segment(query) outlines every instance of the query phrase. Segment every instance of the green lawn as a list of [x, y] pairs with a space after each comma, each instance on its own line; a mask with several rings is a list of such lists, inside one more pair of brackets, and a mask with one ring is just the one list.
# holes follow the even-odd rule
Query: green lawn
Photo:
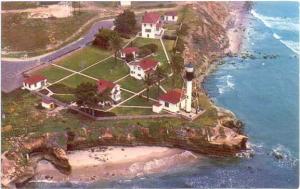
[[94, 66], [88, 69], [83, 72], [85, 74], [99, 79], [103, 79], [111, 81], [114, 81], [119, 79], [129, 74], [129, 69], [127, 65], [120, 60], [118, 60], [118, 58], [116, 63], [114, 58], [111, 58]]
[[121, 90], [121, 100], [123, 101], [129, 98], [134, 95], [134, 94]]
[[67, 56], [61, 60], [55, 63], [58, 64], [61, 66], [68, 68], [72, 70], [79, 71], [107, 57], [112, 54], [110, 51], [100, 49], [92, 46], [87, 46], [89, 47], [86, 47], [77, 51], [69, 56]]
[[169, 24], [165, 24], [164, 27], [165, 28], [169, 30], [177, 30], [179, 27], [180, 26], [176, 23], [167, 23]]
[[[161, 43], [159, 39], [155, 39], [143, 38], [140, 37], [135, 40], [134, 39], [133, 46], [135, 46], [140, 47], [144, 45], [152, 43], [157, 45], [158, 46], [158, 50], [152, 58], [160, 62], [161, 64], [161, 68], [167, 72], [165, 73], [171, 73], [171, 66], [168, 64], [166, 56], [163, 50], [162, 44]], [[163, 44], [165, 45], [165, 46], [169, 56], [169, 59], [171, 59], [171, 52], [170, 54], [172, 47], [172, 43], [175, 41], [169, 40], [164, 40], [167, 42]]]
[[121, 105], [128, 106], [149, 106], [151, 107], [154, 103], [154, 102], [150, 100], [146, 100], [148, 99], [141, 97], [137, 96], [133, 98]]
[[68, 76], [69, 75], [73, 73], [66, 70], [56, 67], [49, 65], [51, 66], [47, 66], [47, 67], [37, 71], [32, 74], [35, 75], [42, 75], [46, 77], [50, 83], [52, 83], [61, 79], [64, 77]]
[[[173, 76], [168, 78], [168, 79], [163, 81], [161, 84], [165, 90], [168, 90], [176, 88], [182, 88], [184, 84], [184, 83], [183, 79], [179, 76], [173, 75]], [[174, 78], [174, 82], [173, 80]]]
[[80, 84], [84, 82], [88, 82], [97, 84], [96, 83], [96, 81], [92, 79], [86, 77], [78, 74], [76, 74], [58, 83], [61, 83], [69, 87], [74, 88], [75, 88]]
[[[150, 97], [157, 100], [159, 96], [158, 95], [158, 89], [157, 85], [155, 85], [149, 89], [149, 97]], [[159, 89], [159, 95], [165, 94], [164, 93], [160, 87]], [[147, 92], [146, 90], [143, 94], [146, 96], [147, 96]]]
[[112, 112], [118, 115], [145, 115], [154, 114], [152, 110], [152, 108], [130, 108], [122, 107], [118, 107], [114, 109], [110, 112]]
[[142, 80], [138, 80], [130, 76], [124, 79], [117, 83], [123, 88], [134, 92], [138, 92], [145, 88], [144, 82]]
[[50, 96], [62, 102], [67, 103], [72, 103], [70, 102], [75, 101], [75, 96], [73, 95], [59, 95], [53, 94], [55, 95]]

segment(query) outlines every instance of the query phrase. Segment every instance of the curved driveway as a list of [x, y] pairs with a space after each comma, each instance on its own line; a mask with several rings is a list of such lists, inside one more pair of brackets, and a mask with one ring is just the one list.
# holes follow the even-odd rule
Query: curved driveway
[[21, 86], [24, 78], [22, 73], [31, 69], [44, 63], [49, 64], [53, 61], [75, 50], [83, 47], [93, 41], [95, 35], [99, 29], [104, 28], [111, 28], [113, 25], [113, 19], [108, 19], [110, 20], [105, 20], [96, 22], [84, 36], [78, 40], [63, 47], [42, 57], [31, 60], [11, 61], [1, 61], [1, 91], [8, 93]]

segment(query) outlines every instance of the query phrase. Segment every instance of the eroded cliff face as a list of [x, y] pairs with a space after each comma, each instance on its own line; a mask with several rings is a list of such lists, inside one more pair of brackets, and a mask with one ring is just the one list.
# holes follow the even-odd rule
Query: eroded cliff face
[[2, 176], [1, 183], [3, 187], [13, 188], [16, 186], [22, 185], [32, 178], [35, 174], [35, 170], [37, 163], [41, 160], [45, 160], [49, 161], [60, 171], [65, 174], [69, 174], [71, 171], [71, 167], [68, 161], [67, 155], [64, 149], [67, 145], [60, 141], [64, 139], [67, 141], [65, 137], [62, 133], [56, 133], [48, 134], [48, 133], [40, 137], [35, 137], [15, 138], [13, 142], [15, 147], [11, 150], [3, 153], [1, 157], [2, 165]]

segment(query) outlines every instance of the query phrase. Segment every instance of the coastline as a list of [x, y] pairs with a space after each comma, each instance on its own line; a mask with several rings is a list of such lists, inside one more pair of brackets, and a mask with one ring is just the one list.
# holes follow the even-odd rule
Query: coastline
[[[46, 181], [47, 182], [76, 182], [80, 181], [85, 182], [90, 182], [96, 180], [108, 180], [120, 178], [133, 178], [149, 174], [160, 173], [168, 170], [172, 168], [183, 166], [187, 163], [192, 163], [198, 160], [197, 156], [188, 151], [161, 147], [130, 147], [126, 148], [118, 147], [114, 147], [110, 154], [107, 150], [98, 152], [90, 152], [91, 149], [83, 148], [79, 147], [84, 142], [76, 141], [75, 140], [74, 147], [78, 147], [79, 150], [67, 151], [66, 156], [72, 169], [71, 174], [67, 175], [61, 173], [52, 165], [43, 161], [37, 163], [37, 168], [34, 173], [35, 178], [32, 182]], [[229, 133], [226, 144], [231, 144], [228, 146], [224, 146], [225, 140], [219, 138], [220, 134], [219, 127], [222, 120], [219, 120], [219, 122], [215, 128], [210, 130], [214, 132], [215, 136], [208, 136], [208, 142], [213, 146], [203, 146], [203, 149], [198, 148], [198, 150], [205, 154], [214, 154], [215, 152], [223, 149], [224, 153], [232, 154], [235, 150], [245, 148], [232, 143], [231, 137], [236, 135], [236, 133], [229, 131], [224, 133]], [[229, 39], [229, 44], [228, 51], [236, 53], [240, 50], [243, 35], [239, 33], [243, 31], [243, 29], [239, 24], [244, 22], [239, 19], [232, 27], [226, 30], [226, 34]], [[207, 61], [207, 66], [204, 73], [197, 80], [197, 85], [201, 84], [199, 89], [203, 90], [202, 84], [207, 76], [214, 70], [216, 69], [218, 64], [217, 61]], [[189, 140], [185, 141], [179, 138], [173, 145], [179, 146], [175, 143], [180, 143], [187, 142], [180, 147], [190, 150], [196, 149], [198, 143], [192, 147]], [[188, 128], [188, 136], [192, 138], [198, 133], [202, 133], [202, 130], [191, 130]], [[157, 145], [170, 146], [170, 144], [156, 143], [149, 140], [149, 144]], [[108, 145], [104, 139], [100, 143], [90, 144], [91, 145]], [[113, 157], [104, 161], [100, 160], [102, 156], [111, 156]], [[211, 102], [218, 110], [218, 115], [223, 113], [228, 110], [223, 111], [215, 105]], [[127, 139], [128, 144], [131, 144], [132, 136], [128, 134]], [[111, 136], [110, 130], [108, 130], [101, 138], [107, 136]], [[244, 12], [240, 11], [237, 17], [243, 17]], [[232, 118], [237, 119], [232, 112]], [[114, 141], [119, 145], [121, 141]], [[221, 56], [227, 53], [222, 51]], [[121, 161], [120, 154], [124, 155]], [[239, 32], [234, 32], [236, 28]], [[137, 152], [142, 152], [145, 154], [140, 154]], [[106, 140], [111, 144], [112, 141]], [[169, 159], [175, 159], [173, 162]], [[204, 131], [205, 135], [209, 135]], [[99, 160], [95, 160], [97, 156]], [[109, 173], [107, 170], [113, 171]], [[126, 153], [131, 151], [133, 153]], [[136, 145], [138, 145], [139, 140]]]
[[154, 147], [141, 146], [137, 147], [97, 147], [83, 150], [73, 151], [67, 153], [72, 170], [70, 175], [66, 175], [61, 173], [50, 163], [46, 161], [40, 161], [37, 165], [35, 177], [29, 182], [48, 182], [63, 183], [68, 182], [72, 183], [81, 182], [90, 182], [120, 179], [130, 179], [136, 177], [140, 177], [151, 174], [159, 173], [163, 173], [173, 169], [179, 168], [185, 165], [190, 165], [194, 163], [199, 162], [200, 156], [184, 150], [164, 147]]

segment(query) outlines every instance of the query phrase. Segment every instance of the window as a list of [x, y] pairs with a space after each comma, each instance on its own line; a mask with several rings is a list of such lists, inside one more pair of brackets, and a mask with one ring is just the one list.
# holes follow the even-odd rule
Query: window
[[147, 34], [147, 38], [149, 38], [149, 34]]
[[138, 74], [139, 77], [141, 77], [141, 74]]
[[151, 31], [151, 29], [147, 29], [144, 31], [150, 33]]
[[173, 21], [175, 18], [175, 16], [172, 16]]
[[165, 107], [169, 107], [169, 103], [167, 102], [165, 102]]
[[144, 27], [146, 27], [146, 24], [144, 24]]
[[149, 25], [152, 27], [152, 24]]

